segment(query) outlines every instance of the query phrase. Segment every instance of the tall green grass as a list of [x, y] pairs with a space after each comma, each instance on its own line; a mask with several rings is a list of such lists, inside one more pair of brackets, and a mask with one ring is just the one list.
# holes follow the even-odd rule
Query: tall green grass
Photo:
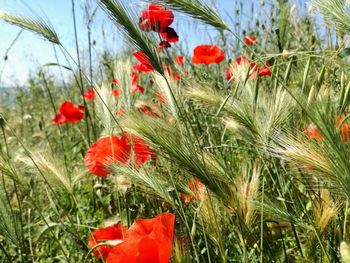
[[[79, 39], [75, 38], [77, 62], [62, 44], [50, 24], [39, 19], [25, 18], [5, 13], [0, 14], [2, 20], [39, 34], [53, 43], [65, 54], [70, 65], [63, 68], [72, 72], [72, 78], [66, 81], [67, 87], [57, 86], [58, 80], [42, 72], [30, 80], [26, 89], [17, 88], [15, 103], [7, 104], [0, 109], [0, 173], [1, 177], [0, 206], [0, 259], [5, 262], [97, 262], [87, 244], [88, 236], [98, 227], [115, 222], [131, 225], [136, 218], [148, 218], [165, 211], [176, 214], [175, 236], [171, 262], [349, 262], [349, 211], [350, 181], [349, 142], [342, 137], [342, 125], [348, 125], [348, 114], [350, 81], [347, 77], [349, 71], [345, 38], [348, 32], [349, 7], [346, 1], [326, 0], [313, 2], [326, 21], [330, 34], [323, 37], [316, 23], [320, 19], [306, 12], [298, 15], [292, 2], [272, 1], [270, 5], [260, 3], [258, 13], [261, 19], [244, 30], [255, 35], [259, 42], [252, 46], [245, 45], [243, 32], [223, 19], [209, 1], [165, 0], [161, 2], [169, 7], [217, 29], [219, 33], [212, 43], [225, 43], [227, 50], [241, 46], [235, 53], [253, 59], [261, 66], [268, 61], [273, 75], [251, 79], [245, 70], [234, 82], [225, 80], [225, 68], [236, 58], [226, 56], [226, 61], [218, 65], [196, 66], [191, 63], [191, 54], [184, 54], [186, 58], [184, 68], [172, 65], [178, 72], [190, 71], [178, 81], [173, 80], [164, 68], [162, 56], [169, 62], [178, 51], [174, 48], [161, 56], [157, 51], [156, 34], [141, 31], [138, 26], [137, 14], [121, 1], [101, 0], [99, 6], [121, 31], [133, 50], [142, 50], [150, 60], [156, 72], [140, 75], [139, 83], [145, 87], [145, 94], [130, 94], [131, 53], [115, 55], [106, 51], [96, 69], [91, 62], [91, 45], [89, 41], [89, 68], [84, 68], [79, 56], [81, 52]], [[128, 132], [142, 137], [157, 153], [157, 161], [144, 163], [139, 169], [129, 166], [111, 165], [112, 174], [103, 179], [90, 175], [82, 162], [85, 152], [93, 141], [104, 136]], [[75, 124], [55, 125], [51, 124], [60, 103], [68, 99], [85, 104], [87, 114], [84, 120]], [[152, 105], [159, 111], [160, 119], [145, 115], [137, 108], [143, 104]], [[111, 80], [114, 76], [120, 81], [121, 97], [111, 97]], [[93, 86], [97, 96], [93, 101], [83, 101], [82, 95], [87, 86]], [[93, 19], [95, 11], [85, 6], [90, 18], [86, 21], [89, 34], [95, 29]], [[322, 141], [305, 136], [311, 127], [317, 128], [322, 135]], [[194, 177], [204, 185], [201, 193], [195, 192], [189, 183]], [[161, 105], [154, 96], [154, 92], [163, 92], [167, 102]], [[192, 202], [184, 203], [183, 194], [197, 196]], [[76, 3], [72, 0], [72, 16], [76, 11]], [[124, 115], [114, 114], [121, 109], [126, 110]], [[337, 123], [336, 116], [343, 116], [342, 123]], [[57, 61], [49, 66], [60, 66]], [[332, 29], [338, 34], [335, 38]]]

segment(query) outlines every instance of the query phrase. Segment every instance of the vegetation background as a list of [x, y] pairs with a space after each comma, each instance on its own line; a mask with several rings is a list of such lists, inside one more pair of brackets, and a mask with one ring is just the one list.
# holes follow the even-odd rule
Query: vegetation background
[[[97, 262], [88, 243], [89, 236], [97, 228], [115, 221], [130, 226], [136, 218], [149, 218], [166, 211], [173, 213], [177, 216], [171, 262], [350, 262], [349, 210], [350, 180], [348, 113], [350, 90], [347, 38], [350, 28], [350, 5], [346, 0], [315, 0], [305, 7], [303, 2], [277, 0], [246, 2], [232, 1], [232, 12], [218, 12], [214, 2], [195, 0], [164, 0], [158, 1], [175, 11], [175, 21], [190, 16], [189, 23], [174, 24], [181, 41], [163, 53], [157, 52], [158, 35], [139, 30], [139, 10], [121, 1], [105, 0], [80, 2], [72, 0], [70, 13], [74, 19], [77, 12], [84, 12], [87, 36], [80, 39], [77, 24], [72, 22], [73, 45], [64, 45], [48, 19], [41, 19], [36, 15], [23, 17], [12, 13], [0, 12], [1, 19], [40, 36], [54, 46], [57, 53], [50, 62], [36, 69], [24, 87], [13, 87], [0, 96], [0, 176], [0, 261], [5, 262]], [[90, 174], [84, 165], [83, 158], [92, 143], [106, 135], [120, 135], [124, 130], [142, 137], [157, 153], [157, 162], [149, 161], [140, 167], [113, 165], [109, 167], [114, 172], [103, 179]], [[131, 54], [140, 49], [146, 54], [155, 70], [148, 74], [140, 74], [138, 83], [146, 88], [144, 93], [131, 94], [131, 66], [135, 60]], [[243, 68], [230, 80], [225, 79], [225, 69], [233, 66], [237, 57], [243, 55], [262, 66], [269, 63], [272, 76], [250, 78], [249, 69]], [[193, 47], [201, 44], [218, 45], [225, 53], [226, 60], [218, 64], [194, 65], [191, 61]], [[86, 114], [81, 122], [58, 125], [51, 122], [65, 99], [85, 106]], [[101, 30], [94, 10], [99, 10], [99, 16], [110, 19], [114, 28], [126, 43], [122, 49], [113, 49], [113, 35], [105, 34], [97, 53], [90, 33]], [[204, 25], [208, 28], [207, 43], [197, 43], [198, 35], [185, 33]], [[166, 62], [183, 77], [177, 81], [171, 77], [161, 61]], [[113, 78], [120, 82], [121, 96], [117, 98], [111, 96]], [[159, 118], [145, 114], [138, 105], [152, 105]], [[81, 95], [92, 86], [98, 96], [89, 102]], [[185, 64], [180, 67], [174, 63], [174, 56], [185, 55]], [[205, 187], [200, 191], [189, 184], [194, 177]], [[253, 45], [246, 45], [244, 38], [253, 34], [258, 41]], [[155, 96], [156, 91], [165, 95], [166, 103], [160, 103]], [[184, 194], [194, 197], [191, 202], [183, 202]], [[114, 113], [122, 109], [126, 112], [122, 116]], [[147, 8], [147, 3], [141, 2], [140, 8]]]

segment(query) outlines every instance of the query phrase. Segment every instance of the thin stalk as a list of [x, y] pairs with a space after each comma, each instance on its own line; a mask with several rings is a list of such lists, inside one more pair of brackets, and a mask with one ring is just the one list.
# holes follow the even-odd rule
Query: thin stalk
[[343, 232], [343, 240], [346, 240], [346, 233], [347, 221], [347, 217], [349, 205], [349, 202], [347, 198], [346, 202], [345, 211], [344, 219]]
[[298, 249], [302, 258], [304, 258], [304, 254], [302, 249], [300, 240], [296, 231], [294, 224], [291, 224], [292, 229], [293, 233], [294, 236], [298, 247]]
[[80, 55], [78, 39], [77, 30], [76, 20], [75, 7], [74, 0], [71, 0], [72, 6], [73, 23], [74, 29], [75, 44], [77, 59], [78, 64], [79, 80], [78, 85], [80, 88], [81, 95], [86, 113], [84, 116], [85, 117], [86, 133], [88, 140], [89, 143], [91, 143], [90, 137], [90, 133], [89, 120], [92, 124], [91, 118], [88, 112], [88, 109], [86, 101], [84, 97], [83, 79], [82, 79]]
[[261, 219], [260, 228], [260, 263], [263, 263], [263, 249], [264, 231], [264, 198], [265, 180], [263, 175], [262, 177], [262, 185], [261, 202], [262, 204], [261, 208], [261, 212], [260, 221]]
[[[34, 256], [32, 240], [31, 229], [29, 226], [28, 231], [28, 240], [30, 255], [32, 259], [32, 262], [34, 262]], [[28, 221], [27, 225], [30, 226], [31, 224], [31, 208], [28, 208], [27, 217], [27, 223]], [[32, 192], [32, 190], [30, 194], [31, 196]]]
[[[91, 15], [91, 18], [88, 11], [88, 9], [86, 6], [86, 11], [88, 19], [87, 23], [88, 37], [88, 51], [89, 63], [89, 67], [90, 81], [93, 82], [93, 75], [92, 58], [92, 52], [91, 33], [91, 25], [93, 17], [94, 14]], [[93, 120], [96, 121], [96, 114], [95, 103], [92, 103], [92, 110]], [[97, 138], [97, 133], [95, 125], [92, 125], [92, 127], [95, 139]]]
[[[42, 75], [44, 86], [49, 97], [50, 103], [54, 111], [55, 115], [59, 114], [58, 113], [56, 106], [54, 102], [54, 100], [50, 90], [44, 74], [42, 74]], [[59, 130], [61, 135], [61, 139], [59, 140], [61, 145], [61, 147], [63, 151], [63, 156], [66, 170], [69, 175], [71, 174], [68, 169], [67, 152], [66, 152], [62, 136], [62, 131], [60, 125], [58, 125]]]
[[253, 109], [254, 116], [255, 116], [257, 107], [259, 92], [259, 78], [257, 78], [255, 82], [254, 89], [254, 94]]
[[11, 204], [11, 200], [8, 192], [6, 188], [5, 179], [4, 175], [5, 174], [1, 173], [2, 177], [1, 179], [2, 179], [3, 188], [7, 203], [8, 204], [12, 219], [14, 220], [13, 222], [15, 227], [16, 233], [16, 238], [19, 239], [18, 235], [17, 234], [17, 228], [15, 220], [15, 214], [13, 210], [13, 208]]
[[[62, 81], [63, 86], [66, 92], [68, 89], [68, 87], [64, 79], [65, 79], [63, 75], [63, 72], [61, 67], [59, 67], [59, 69]], [[55, 47], [55, 44], [53, 44], [54, 55], [56, 60], [56, 62], [59, 66], [60, 64], [60, 62], [58, 56], [57, 51]]]
[[2, 242], [0, 242], [0, 250], [3, 251], [4, 254], [6, 258], [9, 263], [13, 262], [11, 258], [7, 252], [5, 248], [2, 244]]
[[23, 213], [23, 212], [20, 200], [19, 199], [17, 186], [15, 180], [13, 179], [14, 190], [17, 201], [18, 206], [19, 210], [19, 220], [20, 226], [19, 235], [21, 235], [17, 238], [19, 238], [21, 243], [20, 246], [20, 255], [22, 262], [26, 262], [28, 261], [26, 257], [26, 261], [24, 261], [24, 255], [23, 255], [25, 251], [25, 243], [26, 245], [23, 234], [23, 230], [24, 226], [22, 217]]
[[287, 260], [288, 256], [285, 242], [285, 238], [282, 230], [280, 228], [280, 233], [282, 237], [282, 242], [284, 255]]
[[204, 226], [203, 218], [200, 216], [199, 216], [201, 224], [203, 230], [203, 234], [205, 243], [205, 245], [207, 252], [208, 259], [208, 263], [211, 263], [210, 251], [209, 248], [207, 238], [206, 232]]
[[13, 40], [9, 46], [6, 50], [3, 56], [4, 58], [4, 63], [1, 69], [0, 74], [0, 82], [1, 84], [1, 80], [2, 78], [3, 72], [5, 68], [6, 63], [8, 59], [8, 54], [13, 46], [14, 46], [15, 42], [19, 39], [20, 35], [23, 33], [24, 29], [21, 29]]
[[192, 247], [195, 255], [196, 261], [197, 263], [201, 263], [200, 262], [196, 248], [191, 234], [191, 230], [189, 226], [185, 212], [181, 201], [179, 197], [179, 194], [177, 190], [176, 185], [173, 178], [172, 173], [169, 171], [170, 178], [173, 186], [175, 190], [176, 198], [179, 204], [181, 212], [182, 213], [186, 228], [188, 232], [191, 242]]
[[1, 126], [2, 134], [3, 135], [5, 148], [8, 160], [10, 160], [9, 148], [8, 145], [5, 131], [4, 126], [5, 125], [0, 125]]
[[[225, 263], [227, 262], [227, 260], [226, 256], [225, 251], [222, 247], [222, 242], [219, 241], [219, 245], [218, 250], [219, 248], [222, 259], [222, 262]], [[214, 208], [211, 196], [208, 190], [209, 189], [206, 189], [208, 198], [210, 205], [211, 209], [213, 212], [214, 214]], [[221, 237], [220, 232], [219, 226], [216, 215], [215, 217], [214, 215], [215, 226], [216, 224], [217, 235]]]
[[305, 91], [306, 84], [307, 82], [307, 78], [309, 73], [311, 62], [311, 58], [309, 58], [305, 67], [304, 72], [303, 78], [302, 89], [302, 93], [306, 92]]

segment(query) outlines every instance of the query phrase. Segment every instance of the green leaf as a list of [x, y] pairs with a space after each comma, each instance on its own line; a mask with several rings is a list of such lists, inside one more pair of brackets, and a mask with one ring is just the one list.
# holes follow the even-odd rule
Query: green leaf
[[74, 71], [69, 67], [61, 64], [55, 63], [49, 63], [45, 64], [41, 67], [47, 67], [56, 66], [61, 67], [67, 70], [72, 71]]

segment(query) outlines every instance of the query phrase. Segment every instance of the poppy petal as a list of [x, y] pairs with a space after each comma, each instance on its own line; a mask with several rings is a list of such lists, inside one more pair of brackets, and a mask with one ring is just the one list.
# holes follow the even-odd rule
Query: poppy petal
[[171, 25], [174, 19], [174, 15], [173, 12], [162, 5], [158, 3], [153, 3], [149, 5], [148, 9], [142, 10], [142, 11], [139, 17], [139, 25], [141, 29], [141, 30], [148, 31], [152, 30], [158, 32], [162, 31], [165, 28]]
[[311, 128], [306, 131], [306, 135], [310, 138], [320, 141], [323, 140], [323, 137], [321, 133], [318, 129], [317, 127], [313, 127], [315, 128]]
[[131, 151], [131, 147], [127, 140], [126, 136], [123, 135], [120, 139], [115, 136], [108, 136], [103, 138], [92, 144], [85, 154], [84, 161], [85, 166], [90, 170], [90, 172], [98, 176], [103, 177], [107, 176], [110, 172], [107, 166], [116, 163], [126, 165], [129, 161]]
[[195, 48], [193, 53], [192, 62], [195, 64], [203, 64], [210, 65], [208, 64], [218, 63], [222, 62], [225, 58], [224, 52], [218, 47], [215, 45], [200, 45]]
[[132, 86], [131, 93], [134, 94], [138, 92], [143, 93], [144, 93], [144, 87], [137, 84], [133, 85]]
[[155, 117], [159, 118], [160, 116], [156, 113], [154, 112], [152, 108], [147, 105], [141, 105], [143, 106], [139, 107], [140, 111], [142, 112], [146, 115], [153, 117]]
[[155, 96], [160, 103], [163, 104], [167, 101], [166, 100], [165, 96], [163, 92], [158, 91], [154, 93]]
[[270, 66], [268, 63], [264, 65], [263, 68], [262, 67], [259, 71], [259, 76], [271, 76], [272, 72], [271, 74], [270, 67]]
[[166, 27], [168, 28], [163, 29], [161, 33], [160, 34], [165, 40], [171, 43], [175, 43], [179, 41], [179, 37], [174, 29], [170, 27]]
[[171, 46], [171, 45], [168, 41], [164, 40], [160, 42], [157, 49], [159, 51], [165, 48], [170, 48]]
[[179, 55], [175, 57], [175, 63], [181, 66], [183, 65], [184, 61], [184, 56], [180, 55]]
[[116, 111], [117, 116], [118, 115], [122, 115], [125, 114], [125, 110], [124, 109], [120, 109]]
[[256, 38], [253, 36], [248, 36], [250, 37], [245, 37], [244, 40], [247, 45], [250, 46], [256, 43]]
[[140, 72], [149, 73], [147, 72], [151, 72], [155, 69], [153, 67], [146, 64], [134, 64], [136, 65], [132, 65], [132, 67], [133, 71]]
[[124, 236], [124, 241], [121, 243], [114, 246], [108, 255], [106, 263], [151, 263], [169, 263], [171, 257], [171, 253], [173, 240], [175, 216], [170, 213], [164, 213], [150, 219], [137, 219], [130, 228], [129, 228]]
[[[88, 243], [90, 248], [90, 249], [99, 244], [106, 241], [113, 240], [122, 240], [125, 232], [126, 232], [126, 229], [120, 224], [114, 224], [114, 225], [106, 227], [107, 228], [101, 228], [96, 230], [90, 235]], [[105, 245], [107, 246], [100, 246], [93, 251], [94, 255], [98, 258], [106, 259], [109, 253], [112, 249], [112, 247]]]
[[52, 121], [53, 124], [60, 124], [60, 125], [65, 123], [66, 121], [66, 119], [64, 115], [60, 113], [58, 113], [54, 119]]
[[76, 123], [83, 119], [84, 115], [84, 108], [83, 106], [79, 106], [75, 107], [73, 103], [69, 101], [64, 101], [61, 105], [59, 109], [59, 113], [56, 116], [52, 121], [52, 123], [57, 124], [62, 124], [66, 122]]
[[159, 248], [156, 240], [147, 237], [142, 239], [141, 240], [138, 245], [138, 254], [136, 257], [136, 262], [139, 263], [148, 263], [152, 262], [153, 263], [159, 263]]
[[112, 95], [115, 97], [119, 97], [121, 92], [120, 89], [113, 89], [112, 91]]
[[83, 95], [86, 100], [90, 101], [96, 97], [96, 94], [93, 88], [89, 88], [84, 94], [85, 95]]
[[150, 62], [147, 56], [141, 51], [137, 51], [133, 53], [133, 55], [140, 63], [145, 64], [150, 64]]

